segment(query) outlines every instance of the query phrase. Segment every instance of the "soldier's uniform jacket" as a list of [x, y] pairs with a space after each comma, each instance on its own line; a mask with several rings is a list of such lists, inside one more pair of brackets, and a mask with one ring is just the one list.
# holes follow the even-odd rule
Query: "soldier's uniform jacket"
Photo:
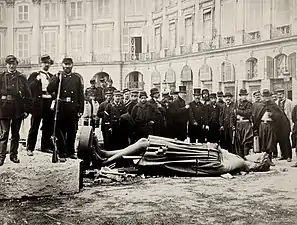
[[[59, 73], [63, 76], [62, 78], [61, 91], [60, 100], [61, 98], [59, 113], [59, 118], [64, 119], [64, 118], [68, 120], [77, 120], [78, 113], [83, 113], [84, 109], [84, 92], [81, 77], [82, 76], [76, 73], [71, 73], [70, 75], [66, 75], [63, 71]], [[47, 88], [48, 92], [55, 96], [56, 97], [58, 89], [59, 81], [58, 74], [51, 78], [50, 82]]]
[[[42, 91], [42, 85], [41, 80], [37, 80], [37, 76], [40, 75], [41, 71], [37, 71], [39, 72], [34, 72], [29, 76], [28, 81], [32, 96], [33, 100], [33, 104], [32, 115], [34, 115], [38, 116], [42, 115], [43, 107], [43, 103], [42, 98], [43, 100], [43, 94], [49, 94]], [[48, 80], [50, 80], [53, 76], [53, 74], [49, 73], [48, 74], [44, 74], [46, 75]]]
[[103, 90], [101, 87], [88, 87], [87, 89], [86, 87], [85, 94], [85, 98], [86, 100], [90, 100], [90, 97], [93, 97], [95, 101], [96, 101], [100, 103], [102, 103], [104, 101]]
[[236, 108], [236, 113], [239, 118], [246, 120], [251, 120], [252, 113], [252, 109], [253, 105], [252, 102], [251, 102], [247, 100], [241, 101], [243, 100], [239, 100], [237, 110]]
[[129, 113], [131, 115], [133, 107], [137, 104], [137, 100], [135, 101], [129, 100], [129, 101], [125, 103], [125, 111]]
[[32, 111], [32, 98], [29, 86], [26, 77], [18, 71], [13, 72], [15, 73], [10, 73], [6, 71], [0, 74], [0, 119], [12, 119], [19, 118], [23, 116], [25, 112], [30, 114]]
[[120, 117], [125, 113], [125, 109], [124, 104], [120, 102], [118, 104], [113, 101], [114, 102], [109, 103], [106, 105], [104, 118], [105, 122], [105, 126], [107, 126], [107, 128], [112, 128], [116, 129], [119, 128], [120, 124]]

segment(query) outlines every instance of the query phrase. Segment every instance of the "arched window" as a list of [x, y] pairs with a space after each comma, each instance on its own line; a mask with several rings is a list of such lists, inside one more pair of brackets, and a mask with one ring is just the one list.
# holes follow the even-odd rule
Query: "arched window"
[[258, 60], [255, 58], [249, 58], [246, 62], [246, 76], [248, 80], [249, 78], [249, 80], [257, 78], [258, 74], [258, 70], [257, 66]]
[[280, 78], [289, 73], [288, 68], [288, 57], [284, 54], [280, 54], [274, 58], [274, 78]]
[[161, 83], [161, 75], [158, 71], [154, 70], [151, 75], [151, 80], [152, 86], [158, 88], [160, 91]]
[[144, 89], [143, 74], [137, 71], [132, 71], [134, 72], [131, 72], [127, 75], [125, 80], [126, 88], [133, 89], [142, 89], [142, 90]]
[[234, 73], [235, 73], [233, 64], [231, 62], [227, 61], [226, 61], [221, 64], [221, 74], [222, 80], [223, 82], [227, 82], [234, 81]]

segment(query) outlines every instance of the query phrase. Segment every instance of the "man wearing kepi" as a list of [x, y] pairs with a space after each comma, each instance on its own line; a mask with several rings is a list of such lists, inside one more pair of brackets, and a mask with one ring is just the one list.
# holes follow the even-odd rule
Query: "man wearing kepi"
[[173, 101], [174, 119], [174, 127], [175, 133], [174, 137], [178, 139], [179, 140], [184, 141], [187, 137], [187, 126], [189, 115], [189, 109], [190, 107], [187, 103], [187, 106], [184, 99], [186, 98], [186, 86], [179, 86], [179, 90], [178, 97], [177, 99]]
[[272, 160], [272, 154], [277, 147], [277, 137], [276, 137], [278, 129], [282, 129], [282, 126], [287, 123], [287, 119], [284, 114], [271, 98], [271, 93], [268, 89], [264, 89], [262, 95], [262, 102], [254, 106], [252, 115], [255, 133], [259, 133], [259, 139], [260, 151], [268, 153], [271, 160]]
[[243, 158], [247, 155], [249, 154], [249, 150], [253, 147], [253, 131], [251, 122], [252, 110], [252, 102], [251, 102], [247, 100], [247, 96], [248, 94], [246, 89], [240, 89], [239, 98], [240, 98], [237, 104], [237, 106], [235, 110], [236, 114], [236, 137], [237, 139], [236, 144], [237, 154]]
[[31, 112], [32, 108], [32, 98], [30, 90], [27, 79], [20, 72], [16, 70], [18, 62], [15, 56], [11, 55], [6, 57], [6, 64], [7, 70], [0, 74], [0, 125], [1, 129], [0, 142], [0, 166], [4, 165], [4, 162], [6, 155], [8, 139], [9, 133], [11, 128], [11, 137], [10, 156], [10, 160], [15, 163], [19, 163], [20, 161], [17, 156], [18, 154], [19, 141], [20, 137], [19, 131], [21, 126], [22, 120]]
[[57, 144], [60, 160], [61, 162], [65, 162], [67, 157], [72, 158], [76, 158], [74, 146], [77, 128], [77, 122], [78, 118], [82, 116], [84, 109], [84, 92], [81, 75], [76, 73], [72, 72], [73, 64], [72, 58], [64, 58], [62, 62], [63, 71], [53, 76], [47, 88], [48, 92], [55, 96], [58, 92], [59, 83], [62, 79], [60, 94], [61, 93], [59, 101], [60, 101], [59, 114], [58, 114], [56, 135], [57, 139]]
[[40, 71], [34, 72], [29, 76], [28, 80], [33, 100], [33, 107], [31, 121], [31, 125], [27, 141], [27, 153], [29, 156], [33, 156], [33, 152], [35, 149], [39, 127], [42, 119], [42, 126], [41, 147], [41, 151], [46, 152], [52, 152], [54, 147], [51, 138], [53, 130], [53, 111], [50, 109], [52, 101], [52, 96], [47, 92], [47, 88], [50, 78], [54, 75], [49, 72], [49, 69], [53, 62], [49, 55], [43, 55], [41, 58], [41, 63], [42, 67]]

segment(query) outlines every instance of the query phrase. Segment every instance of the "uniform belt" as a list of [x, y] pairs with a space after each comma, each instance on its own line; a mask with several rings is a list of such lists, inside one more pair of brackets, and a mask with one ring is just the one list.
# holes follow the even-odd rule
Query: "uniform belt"
[[274, 122], [272, 120], [261, 120], [261, 122], [265, 123]]
[[236, 121], [238, 122], [251, 122], [247, 119], [240, 119], [238, 120]]
[[16, 99], [11, 95], [2, 95], [1, 98], [3, 100], [12, 101]]
[[42, 94], [42, 98], [44, 98], [49, 99], [53, 97], [49, 94]]
[[71, 99], [71, 97], [67, 97], [65, 98], [64, 98], [59, 99], [63, 102], [70, 102], [68, 103], [73, 102]]

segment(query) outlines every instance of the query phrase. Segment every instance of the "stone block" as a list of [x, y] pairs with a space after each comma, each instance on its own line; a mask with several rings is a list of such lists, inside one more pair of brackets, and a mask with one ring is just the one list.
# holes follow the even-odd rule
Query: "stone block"
[[16, 199], [24, 197], [34, 197], [49, 196], [63, 194], [70, 194], [79, 192], [81, 179], [80, 160], [69, 159], [64, 163], [51, 163], [51, 154], [34, 151], [34, 156], [30, 157], [26, 155], [26, 151], [20, 151], [19, 156], [21, 163], [19, 164], [12, 163], [9, 159], [9, 155], [7, 155], [4, 165], [0, 167], [0, 199]]

